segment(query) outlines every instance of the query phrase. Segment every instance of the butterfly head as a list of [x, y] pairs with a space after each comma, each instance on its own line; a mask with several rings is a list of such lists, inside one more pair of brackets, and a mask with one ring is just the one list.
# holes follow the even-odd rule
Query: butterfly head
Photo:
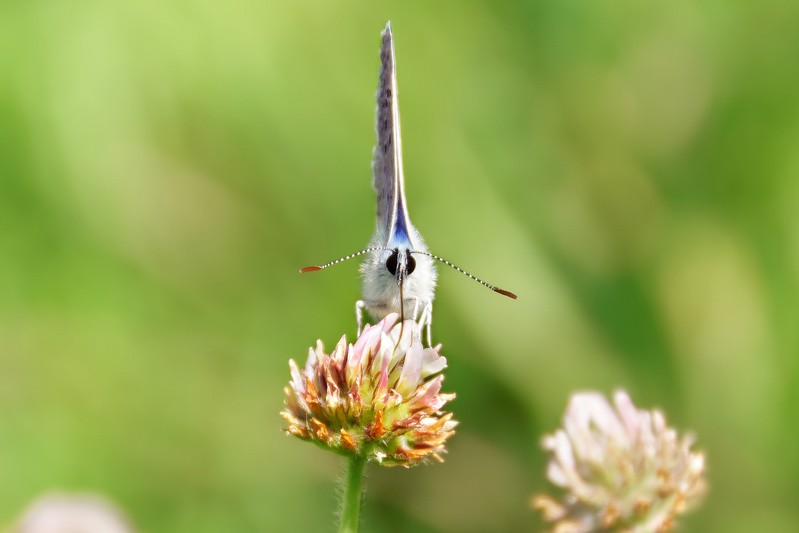
[[385, 262], [385, 266], [389, 273], [396, 278], [398, 284], [403, 283], [406, 278], [416, 269], [416, 261], [413, 257], [408, 249], [394, 248], [389, 255]]

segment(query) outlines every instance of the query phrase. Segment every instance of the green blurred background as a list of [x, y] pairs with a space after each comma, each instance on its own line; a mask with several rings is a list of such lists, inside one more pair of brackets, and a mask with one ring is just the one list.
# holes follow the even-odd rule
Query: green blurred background
[[703, 508], [683, 521], [683, 532], [795, 532], [799, 526], [799, 360], [799, 216], [799, 3], [728, 1], [347, 2], [197, 1], [80, 2], [11, 0], [0, 3], [0, 524], [9, 524], [34, 497], [49, 489], [98, 491], [118, 502], [143, 532], [332, 531], [338, 458], [283, 434], [279, 413], [290, 357], [303, 360], [316, 338], [330, 345], [355, 329], [353, 306], [360, 286], [355, 262], [315, 275], [299, 276], [298, 267], [335, 258], [365, 246], [373, 228], [374, 205], [370, 171], [380, 29], [391, 18], [396, 40], [410, 214], [434, 252], [519, 295], [517, 302], [502, 298], [449, 270], [441, 271], [433, 332], [450, 362], [444, 389], [459, 394], [452, 408], [461, 424], [445, 464], [408, 470], [370, 470], [363, 531], [422, 532], [540, 531], [542, 523], [528, 505], [531, 494], [547, 489], [539, 436], [556, 428], [571, 391], [625, 387], [640, 406], [661, 406], [676, 427], [694, 431], [708, 456], [711, 491]]

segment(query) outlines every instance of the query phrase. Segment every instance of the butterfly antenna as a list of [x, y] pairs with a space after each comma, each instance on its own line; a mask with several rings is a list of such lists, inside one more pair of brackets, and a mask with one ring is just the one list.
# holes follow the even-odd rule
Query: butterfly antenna
[[300, 269], [300, 273], [312, 272], [321, 270], [359, 256], [373, 251], [387, 249], [384, 247], [370, 247], [348, 255], [322, 265], [307, 266]]
[[441, 262], [447, 265], [493, 291], [513, 299], [517, 299], [517, 295], [509, 291], [502, 289], [480, 279], [447, 260], [443, 258], [424, 251], [412, 251], [411, 254], [422, 254]]

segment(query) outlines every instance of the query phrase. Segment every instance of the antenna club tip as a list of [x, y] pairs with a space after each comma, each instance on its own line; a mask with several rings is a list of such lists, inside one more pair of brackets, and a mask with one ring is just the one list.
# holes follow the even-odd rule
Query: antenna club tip
[[300, 269], [299, 272], [302, 273], [312, 272], [321, 270], [321, 267], [317, 266], [307, 266]]
[[504, 290], [499, 288], [494, 288], [494, 291], [498, 293], [513, 299], [517, 299], [517, 295], [509, 291]]

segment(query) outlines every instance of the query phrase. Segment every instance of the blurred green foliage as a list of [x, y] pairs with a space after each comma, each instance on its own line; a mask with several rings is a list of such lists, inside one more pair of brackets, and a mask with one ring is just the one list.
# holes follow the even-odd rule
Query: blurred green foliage
[[353, 304], [360, 290], [355, 263], [302, 278], [297, 267], [338, 257], [364, 246], [372, 231], [374, 207], [370, 170], [380, 29], [391, 18], [397, 44], [407, 186], [412, 217], [433, 251], [520, 295], [513, 303], [449, 271], [442, 271], [433, 331], [450, 363], [444, 390], [458, 392], [453, 408], [461, 424], [445, 464], [409, 470], [370, 470], [363, 531], [418, 532], [540, 531], [541, 523], [529, 506], [529, 496], [547, 488], [539, 436], [556, 428], [569, 395], [574, 390], [627, 388], [642, 407], [661, 406], [676, 427], [694, 430], [708, 455], [711, 491], [703, 509], [685, 519], [683, 531], [794, 532], [799, 524], [799, 358], [799, 180], [799, 3], [787, 1], [666, 2], [549, 0], [513, 2], [351, 2], [193, 1], [83, 2], [11, 0], [0, 4], [0, 455], [0, 523], [10, 523], [33, 498], [50, 489], [99, 491], [119, 503], [142, 531], [192, 532], [332, 531], [338, 458], [282, 434], [279, 416], [290, 356], [301, 360], [317, 337], [330, 344], [355, 328]]

